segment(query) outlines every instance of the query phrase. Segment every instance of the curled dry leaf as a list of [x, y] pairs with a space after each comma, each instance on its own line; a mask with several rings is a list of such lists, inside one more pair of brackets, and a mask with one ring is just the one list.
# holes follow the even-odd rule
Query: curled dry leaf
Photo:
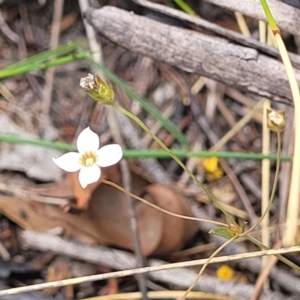
[[[144, 256], [155, 255], [165, 255], [173, 251], [179, 250], [197, 231], [197, 226], [195, 222], [185, 220], [165, 214], [138, 201], [136, 207], [142, 252]], [[130, 224], [129, 205], [125, 194], [108, 185], [102, 184], [94, 192], [87, 212], [94, 221], [103, 238], [101, 242], [103, 244], [116, 246], [130, 250], [134, 249]], [[137, 176], [133, 176], [133, 193], [139, 195], [143, 186], [145, 187], [142, 195], [146, 200], [162, 208], [177, 214], [187, 215], [191, 215], [187, 201], [177, 190], [171, 187], [160, 184], [146, 185], [145, 181]]]
[[[192, 238], [197, 231], [197, 225], [194, 221], [190, 221], [171, 216], [163, 213], [161, 213], [163, 218], [163, 225], [160, 244], [159, 245], [154, 253], [160, 255], [169, 253], [175, 251], [180, 250], [188, 240]], [[154, 203], [158, 206], [174, 213], [190, 216], [192, 215], [187, 200], [179, 191], [172, 187], [160, 184], [153, 184], [145, 187], [145, 193], [144, 198]]]
[[[134, 248], [130, 223], [129, 203], [125, 194], [110, 186], [102, 184], [95, 191], [92, 196], [89, 207], [86, 213], [88, 214], [101, 234], [101, 238], [100, 243], [109, 246], [114, 246], [130, 250]], [[147, 256], [151, 254], [156, 250], [160, 243], [163, 225], [163, 217], [161, 213], [143, 204], [138, 202], [136, 206], [140, 236], [141, 247], [143, 255]]]
[[[65, 213], [59, 208], [52, 205], [45, 204], [9, 196], [0, 196], [0, 212], [16, 223], [22, 228], [29, 229], [40, 232], [58, 231], [68, 238], [77, 240], [87, 244], [97, 243], [99, 238], [93, 224], [87, 215], [82, 214], [78, 215], [69, 213]], [[62, 229], [60, 230], [54, 230], [56, 229]]]

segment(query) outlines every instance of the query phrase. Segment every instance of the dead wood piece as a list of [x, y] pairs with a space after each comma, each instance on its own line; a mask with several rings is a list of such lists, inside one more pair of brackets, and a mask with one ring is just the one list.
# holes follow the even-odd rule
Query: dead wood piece
[[[208, 31], [218, 35], [242, 45], [252, 48], [256, 49], [263, 53], [268, 54], [274, 57], [280, 58], [280, 54], [278, 50], [271, 46], [265, 44], [253, 38], [249, 38], [239, 33], [222, 27], [218, 25], [197, 17], [189, 15], [182, 11], [163, 5], [145, 0], [132, 0], [136, 3], [146, 8], [159, 13], [163, 15], [171, 17], [181, 21], [198, 30], [202, 30], [204, 29]], [[293, 53], [289, 53], [290, 58], [292, 63], [295, 67], [300, 67], [300, 57]]]
[[[137, 267], [145, 266], [146, 261], [142, 254], [141, 246], [140, 231], [138, 225], [138, 216], [136, 207], [133, 197], [132, 199], [129, 195], [125, 195], [125, 199], [129, 206], [130, 226], [131, 229], [134, 248], [134, 252], [137, 258]], [[121, 136], [120, 130], [117, 124], [118, 123], [116, 115], [112, 108], [108, 106], [107, 110], [108, 114], [108, 123], [111, 130], [114, 138], [116, 142], [124, 147], [124, 142]], [[132, 179], [128, 161], [123, 160], [120, 165], [121, 169], [123, 186], [126, 190], [131, 191], [132, 189]], [[146, 278], [144, 274], [142, 274], [137, 276], [139, 286], [139, 290], [141, 291], [143, 300], [147, 300], [147, 293]]]
[[[65, 255], [93, 263], [100, 264], [118, 270], [133, 269], [136, 265], [136, 258], [131, 254], [124, 251], [97, 246], [89, 246], [65, 240], [59, 237], [47, 234], [43, 234], [25, 230], [22, 234], [22, 239], [24, 246], [29, 247], [43, 251], [52, 251], [56, 253]], [[232, 296], [238, 299], [250, 299], [253, 291], [253, 286], [249, 284], [238, 283], [221, 281], [214, 277], [207, 275], [203, 275], [195, 287], [195, 290], [222, 295]], [[180, 268], [153, 272], [148, 274], [152, 279], [168, 283], [186, 289], [196, 277], [196, 272], [185, 268]], [[285, 296], [277, 292], [272, 292], [268, 291], [261, 294], [260, 300], [295, 300], [295, 298]], [[149, 266], [155, 266], [167, 263], [160, 260], [153, 259], [149, 261]]]
[[[294, 8], [280, 1], [274, 0], [268, 0], [268, 3], [276, 21], [276, 22], [280, 29], [295, 35], [299, 35], [300, 19], [300, 10]], [[241, 1], [231, 0], [205, 0], [205, 1], [222, 7], [234, 11], [242, 12], [241, 13], [259, 20], [267, 20], [263, 10], [259, 0], [245, 0]]]
[[[54, 300], [55, 298], [44, 294], [39, 292], [33, 292], [29, 293], [22, 293], [14, 295], [6, 296], [0, 298], [3, 300]], [[0, 290], [5, 290], [10, 288], [9, 286], [2, 283], [0, 283]]]
[[[287, 103], [291, 103], [291, 93], [284, 67], [281, 63], [264, 55], [259, 54], [256, 50], [228, 43], [222, 39], [207, 36], [203, 34], [171, 26], [113, 7], [106, 6], [98, 10], [88, 9], [85, 14], [88, 22], [91, 24], [105, 36], [112, 41], [130, 50], [170, 64], [188, 72], [196, 73], [251, 92], [257, 93], [262, 96], [270, 97], [274, 100], [279, 100]], [[296, 75], [300, 84], [300, 71], [296, 71]]]
[[[50, 48], [52, 49], [57, 48], [59, 42], [60, 30], [61, 18], [62, 20], [63, 12], [64, 0], [60, 0], [62, 1], [55, 1], [54, 3], [53, 18], [52, 22], [51, 29]], [[51, 101], [52, 97], [53, 85], [54, 80], [55, 68], [50, 68], [46, 70], [45, 79], [45, 86], [43, 91], [43, 95], [42, 112], [45, 116], [46, 119], [48, 114], [49, 114]], [[46, 130], [48, 124], [47, 123], [43, 125], [45, 126], [44, 130]]]

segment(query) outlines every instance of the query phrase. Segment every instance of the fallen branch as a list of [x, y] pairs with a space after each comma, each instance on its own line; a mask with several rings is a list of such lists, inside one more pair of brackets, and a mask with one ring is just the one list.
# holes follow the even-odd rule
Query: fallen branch
[[[52, 282], [37, 285], [13, 289], [7, 294], [14, 294], [17, 290], [26, 291], [32, 289], [36, 290], [45, 288], [52, 284], [55, 286], [62, 286], [68, 284], [74, 284], [89, 281], [93, 281], [106, 279], [114, 277], [121, 277], [149, 272], [149, 276], [154, 280], [171, 284], [181, 288], [187, 288], [197, 275], [196, 272], [178, 266], [192, 266], [193, 262], [178, 263], [174, 270], [175, 264], [167, 264], [160, 260], [149, 260], [149, 267], [131, 270], [136, 264], [136, 260], [134, 256], [127, 252], [119, 250], [106, 248], [101, 246], [90, 246], [70, 241], [65, 240], [59, 237], [47, 234], [30, 231], [24, 231], [22, 235], [22, 240], [24, 246], [44, 251], [51, 251], [58, 254], [61, 254], [93, 263], [100, 264], [115, 269], [125, 271], [113, 272], [104, 274], [94, 275], [60, 281], [51, 283]], [[195, 287], [195, 290], [200, 290], [204, 292], [231, 296], [240, 299], [249, 299], [254, 289], [253, 285], [247, 284], [221, 281], [214, 277], [204, 274]], [[286, 299], [291, 300], [295, 298], [284, 296], [277, 292], [263, 292], [260, 299], [263, 300], [281, 300]], [[215, 258], [210, 262], [227, 262], [238, 257], [232, 257], [228, 256]], [[239, 256], [239, 259], [244, 258], [250, 255], [262, 255], [265, 253], [261, 251], [254, 253], [245, 253], [245, 256]], [[273, 250], [269, 253], [284, 251], [285, 250]], [[5, 295], [0, 290], [0, 296]], [[207, 260], [203, 259], [202, 264]], [[294, 247], [295, 251], [299, 248]]]
[[[268, 0], [269, 5], [271, 9], [277, 24], [279, 28], [285, 31], [295, 35], [299, 35], [300, 21], [300, 10], [295, 8], [280, 1], [274, 0]], [[237, 11], [245, 15], [249, 16], [258, 20], [262, 20], [267, 21], [266, 17], [263, 10], [261, 6], [260, 0], [245, 0], [241, 1], [231, 0], [205, 0], [205, 1], [222, 7], [233, 11]]]
[[[132, 0], [136, 3], [149, 10], [153, 11], [153, 13], [159, 13], [164, 18], [170, 17], [171, 18], [188, 25], [190, 27], [201, 32], [204, 30], [214, 34], [218, 36], [223, 37], [227, 39], [232, 42], [251, 48], [255, 49], [264, 54], [267, 54], [277, 58], [281, 59], [278, 49], [263, 43], [253, 38], [246, 37], [242, 34], [232, 30], [227, 29], [221, 26], [214, 23], [208, 21], [204, 19], [189, 15], [184, 12], [177, 9], [172, 8], [168, 6], [145, 0]], [[289, 52], [289, 56], [293, 65], [298, 68], [300, 68], [300, 57], [296, 54]], [[280, 6], [283, 3], [278, 2]], [[237, 2], [232, 2], [235, 4]]]
[[[224, 83], [233, 86], [277, 100], [291, 104], [291, 93], [283, 64], [265, 55], [259, 54], [256, 50], [232, 44], [222, 39], [205, 35], [194, 31], [167, 25], [120, 9], [115, 7], [106, 6], [96, 10], [89, 8], [85, 14], [87, 21], [105, 36], [112, 41], [130, 50], [170, 64], [188, 72], [200, 74]], [[296, 71], [296, 76], [300, 79], [300, 71]]]

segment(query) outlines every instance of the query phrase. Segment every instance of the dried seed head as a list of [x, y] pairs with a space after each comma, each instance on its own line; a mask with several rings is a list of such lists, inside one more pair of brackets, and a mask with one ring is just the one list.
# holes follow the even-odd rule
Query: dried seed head
[[276, 131], [280, 131], [284, 129], [285, 127], [286, 120], [286, 116], [285, 111], [276, 111], [271, 109], [267, 109], [267, 127], [271, 130]]
[[89, 73], [88, 76], [80, 79], [80, 87], [81, 87], [86, 90], [92, 90], [94, 88], [95, 84], [94, 77], [93, 75]]
[[80, 79], [80, 86], [85, 90], [86, 90], [89, 95], [100, 104], [109, 105], [113, 104], [115, 96], [111, 84], [107, 81], [102, 80], [97, 74], [95, 77], [91, 74], [88, 74], [88, 76]]

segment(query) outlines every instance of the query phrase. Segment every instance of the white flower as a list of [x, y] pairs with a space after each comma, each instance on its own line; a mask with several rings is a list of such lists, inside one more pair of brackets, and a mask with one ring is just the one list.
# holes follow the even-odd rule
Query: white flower
[[107, 167], [117, 163], [121, 160], [123, 153], [122, 149], [120, 145], [116, 144], [107, 145], [99, 149], [100, 144], [98, 135], [92, 131], [89, 127], [88, 127], [79, 134], [77, 141], [77, 146], [78, 152], [70, 152], [63, 155], [58, 158], [53, 158], [53, 162], [59, 167], [65, 171], [70, 172], [74, 172], [79, 171], [79, 181], [82, 187], [86, 188], [87, 185], [92, 183], [98, 181], [101, 175], [100, 167]]

